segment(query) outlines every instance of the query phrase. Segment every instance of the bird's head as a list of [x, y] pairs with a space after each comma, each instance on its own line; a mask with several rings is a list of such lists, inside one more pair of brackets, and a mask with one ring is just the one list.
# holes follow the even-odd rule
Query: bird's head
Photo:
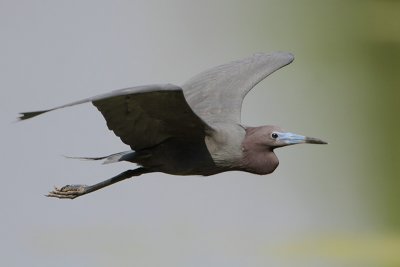
[[289, 132], [288, 132], [277, 126], [268, 125], [266, 126], [256, 127], [247, 129], [247, 134], [249, 134], [249, 141], [260, 146], [265, 146], [269, 147], [273, 149], [280, 147], [297, 144], [307, 143], [312, 144], [327, 144], [327, 142], [317, 138], [309, 137]]
[[266, 139], [264, 140], [265, 144], [273, 148], [276, 148], [290, 145], [306, 143], [313, 144], [327, 144], [327, 142], [317, 138], [305, 136], [285, 131], [277, 126], [264, 126], [262, 130]]

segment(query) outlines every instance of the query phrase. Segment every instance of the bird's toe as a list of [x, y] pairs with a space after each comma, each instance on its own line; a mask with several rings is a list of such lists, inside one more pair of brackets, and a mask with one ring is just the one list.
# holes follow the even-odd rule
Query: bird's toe
[[61, 199], [73, 199], [86, 193], [86, 191], [87, 185], [67, 185], [60, 188], [54, 186], [54, 190], [49, 192], [46, 196], [49, 197], [55, 197]]

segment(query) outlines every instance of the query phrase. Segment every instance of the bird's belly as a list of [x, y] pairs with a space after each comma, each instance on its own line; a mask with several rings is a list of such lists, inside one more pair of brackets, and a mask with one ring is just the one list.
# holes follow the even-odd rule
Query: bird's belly
[[178, 145], [173, 142], [165, 142], [153, 148], [141, 151], [137, 151], [138, 155], [135, 159], [134, 162], [154, 172], [161, 172], [174, 175], [213, 175], [222, 171], [216, 166], [205, 145], [200, 143], [187, 143]]

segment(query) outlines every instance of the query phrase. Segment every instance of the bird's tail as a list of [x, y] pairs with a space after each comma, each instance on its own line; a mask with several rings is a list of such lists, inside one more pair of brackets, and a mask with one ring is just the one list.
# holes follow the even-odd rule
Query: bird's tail
[[71, 159], [90, 160], [95, 161], [100, 160], [104, 160], [102, 164], [106, 164], [113, 163], [121, 161], [128, 161], [132, 160], [136, 152], [132, 150], [128, 150], [130, 151], [126, 151], [117, 153], [102, 157], [74, 157], [64, 156], [67, 158]]

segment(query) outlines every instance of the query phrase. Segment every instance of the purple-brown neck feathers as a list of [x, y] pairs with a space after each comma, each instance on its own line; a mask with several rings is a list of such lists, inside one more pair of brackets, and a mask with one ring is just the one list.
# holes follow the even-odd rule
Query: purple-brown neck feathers
[[271, 173], [275, 170], [279, 163], [279, 161], [277, 157], [273, 151], [273, 146], [269, 146], [268, 142], [270, 138], [270, 134], [274, 127], [272, 126], [263, 126], [259, 127], [250, 127], [246, 128], [246, 134], [242, 144], [243, 157], [241, 161], [241, 166], [245, 171], [253, 173], [262, 175]]

